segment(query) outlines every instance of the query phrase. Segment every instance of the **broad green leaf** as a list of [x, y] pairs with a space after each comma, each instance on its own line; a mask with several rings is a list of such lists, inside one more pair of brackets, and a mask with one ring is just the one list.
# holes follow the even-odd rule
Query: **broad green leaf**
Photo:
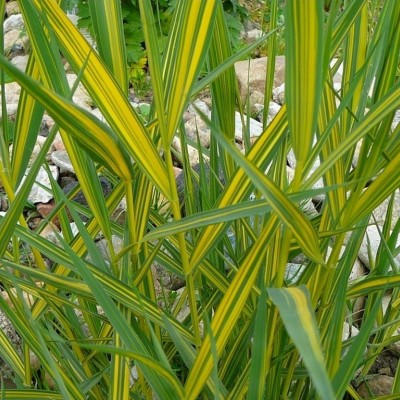
[[[16, 188], [19, 184], [27, 167], [31, 155], [30, 150], [34, 148], [34, 144], [39, 130], [43, 113], [43, 107], [31, 96], [24, 90], [22, 90], [19, 101], [19, 112], [17, 112], [16, 121], [14, 131], [14, 138], [11, 158], [12, 172], [12, 180]], [[33, 55], [30, 55], [27, 66], [26, 73], [36, 80], [39, 79], [38, 68]]]
[[18, 389], [10, 389], [5, 391], [5, 398], [13, 400], [32, 400], [36, 399], [41, 400], [63, 400], [64, 398], [62, 395], [54, 391], [49, 391], [34, 389], [16, 390]]
[[167, 119], [166, 141], [165, 145], [169, 145], [177, 129], [181, 117], [186, 106], [193, 87], [203, 65], [213, 29], [215, 19], [217, 0], [211, 0], [206, 2], [191, 1], [185, 2], [178, 2], [177, 7], [174, 13], [174, 18], [164, 58], [164, 68], [163, 72], [165, 103], [165, 110], [168, 120]]
[[126, 152], [122, 147], [115, 135], [108, 126], [101, 122], [87, 111], [79, 108], [69, 101], [62, 98], [25, 75], [16, 68], [11, 65], [3, 56], [0, 56], [0, 64], [10, 75], [14, 76], [25, 89], [29, 93], [41, 103], [59, 124], [67, 130], [84, 148], [88, 150], [93, 157], [101, 162], [126, 181], [130, 181], [132, 175], [130, 163], [127, 158]]
[[267, 312], [267, 297], [265, 288], [261, 287], [261, 292], [255, 318], [253, 342], [253, 356], [251, 362], [249, 373], [249, 387], [247, 395], [247, 400], [263, 398], [265, 390], [265, 375], [267, 368], [266, 364], [265, 351], [267, 344], [268, 331], [267, 326], [268, 319]]
[[128, 84], [127, 69], [126, 51], [122, 19], [121, 3], [117, 1], [98, 0], [89, 2], [89, 6], [97, 48], [100, 56], [106, 64], [121, 88], [123, 92], [127, 91]]
[[336, 399], [326, 369], [320, 341], [319, 334], [314, 312], [313, 312], [308, 291], [304, 285], [299, 287], [283, 288], [268, 288], [267, 291], [272, 301], [278, 308], [285, 327], [298, 350], [309, 373], [315, 387], [322, 399]]
[[2, 329], [0, 332], [0, 355], [2, 360], [11, 368], [13, 372], [17, 374], [20, 379], [23, 380], [24, 374], [24, 366], [20, 356], [17, 352], [10, 340], [10, 339]]
[[[60, 57], [58, 55], [58, 49], [51, 31], [45, 32], [32, 4], [28, 2], [21, 4], [21, 11], [25, 17], [27, 30], [31, 39], [31, 44], [40, 73], [45, 86], [53, 90], [58, 94], [71, 100], [72, 96]], [[65, 146], [70, 158], [88, 204], [92, 210], [104, 233], [107, 237], [111, 236], [110, 227], [108, 221], [108, 212], [105, 206], [103, 197], [95, 194], [103, 192], [102, 191], [93, 162], [82, 149], [78, 146], [76, 141], [70, 138], [64, 130], [60, 131]], [[76, 80], [72, 89], [72, 94], [76, 89], [80, 79], [79, 76]]]
[[[133, 109], [124, 93], [117, 84], [95, 52], [91, 48], [84, 38], [63, 12], [54, 2], [42, 2], [35, 0], [34, 4], [43, 11], [69, 61], [76, 71], [84, 70], [82, 76], [82, 82], [92, 97], [94, 102], [99, 108], [114, 132], [120, 145], [126, 150], [143, 169], [150, 180], [170, 199], [170, 190], [164, 164], [151, 138], [145, 128], [140, 118]], [[114, 157], [118, 157], [116, 153], [111, 153]], [[97, 142], [103, 139], [99, 136]], [[115, 145], [108, 148], [113, 149]], [[122, 161], [123, 158], [116, 158]], [[109, 143], [104, 145], [108, 147]]]
[[304, 1], [288, 0], [286, 7], [286, 69], [285, 96], [289, 126], [294, 152], [297, 162], [295, 179], [301, 179], [304, 165], [310, 152], [315, 131], [323, 84], [324, 69], [323, 58], [324, 54], [323, 47], [323, 16], [322, 1], [308, 2]]
[[347, 298], [357, 298], [362, 296], [368, 294], [379, 291], [385, 290], [389, 290], [390, 288], [394, 288], [398, 286], [400, 282], [400, 275], [395, 275], [390, 274], [389, 276], [367, 277], [362, 280], [351, 285], [347, 293]]

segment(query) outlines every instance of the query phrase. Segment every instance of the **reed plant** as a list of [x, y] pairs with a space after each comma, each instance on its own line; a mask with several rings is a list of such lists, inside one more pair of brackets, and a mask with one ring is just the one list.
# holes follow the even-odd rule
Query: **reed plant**
[[[395, 191], [400, 185], [400, 127], [390, 127], [400, 103], [400, 86], [398, 76], [400, 36], [400, 4], [396, 1], [332, 0], [324, 13], [325, 1], [287, 0], [285, 6], [286, 85], [284, 106], [252, 145], [249, 128], [243, 131], [245, 150], [241, 153], [235, 146], [235, 111], [239, 104], [233, 64], [265, 40], [269, 49], [269, 71], [273, 71], [276, 31], [268, 32], [257, 44], [232, 53], [221, 1], [177, 1], [164, 53], [160, 54], [156, 18], [150, 0], [138, 0], [154, 100], [146, 124], [129, 102], [127, 66], [120, 1], [97, 0], [89, 2], [97, 48], [93, 48], [65, 15], [63, 0], [18, 0], [32, 47], [26, 72], [20, 72], [1, 54], [0, 69], [23, 87], [13, 132], [13, 148], [9, 151], [8, 118], [2, 118], [0, 177], [11, 206], [0, 220], [0, 280], [9, 301], [0, 296], [0, 307], [17, 331], [23, 343], [19, 348], [0, 330], [0, 357], [5, 361], [17, 389], [1, 388], [4, 399], [209, 399], [324, 399], [359, 398], [351, 382], [366, 376], [373, 361], [387, 344], [400, 338], [392, 336], [399, 324], [399, 267], [395, 260], [400, 222], [391, 225]], [[27, 199], [41, 165], [47, 167], [46, 153], [59, 129], [88, 205], [78, 205], [53, 182], [56, 209], [35, 231], [29, 229], [23, 214]], [[183, 114], [190, 101], [206, 88], [212, 96], [212, 117], [202, 116], [211, 129], [211, 148], [200, 151], [210, 158], [200, 161], [200, 174], [191, 169], [185, 150], [181, 156], [185, 179], [185, 205], [183, 214], [175, 178], [171, 142], [177, 135], [185, 146]], [[381, 231], [381, 243], [368, 275], [349, 283], [349, 277], [372, 213], [386, 198], [391, 198]], [[104, 123], [71, 101], [73, 90], [68, 85], [60, 54], [66, 59], [105, 118]], [[157, 295], [152, 267], [155, 262], [186, 283], [176, 301], [162, 305]], [[360, 297], [367, 298], [358, 336], [342, 340], [343, 323], [351, 318], [353, 302]], [[28, 171], [28, 160], [37, 137], [44, 110], [57, 122]], [[285, 273], [287, 262], [302, 253], [304, 268], [295, 280], [290, 281]], [[318, 194], [325, 198], [317, 216], [303, 214], [301, 204]], [[57, 216], [62, 229], [55, 244], [39, 234]], [[286, 159], [292, 149], [297, 162], [293, 179], [288, 181]], [[103, 197], [99, 175], [105, 175], [114, 183], [110, 195]], [[108, 244], [110, 260], [106, 260], [94, 242], [100, 234]], [[124, 221], [110, 218], [123, 199], [127, 202]], [[21, 261], [21, 244], [28, 244], [34, 258], [31, 264]], [[344, 66], [341, 87], [334, 87], [332, 77], [340, 63]], [[399, 398], [400, 378], [397, 372], [389, 399]], [[266, 102], [268, 106], [274, 75], [267, 74]], [[392, 293], [389, 307], [383, 313], [381, 299], [386, 292]], [[168, 205], [168, 213], [156, 203], [161, 196]], [[75, 234], [70, 227], [71, 216], [79, 229]], [[359, 152], [356, 166], [352, 161], [355, 151]], [[323, 187], [316, 190], [315, 183], [322, 179]], [[277, 9], [278, 0], [272, 0], [271, 9]], [[116, 236], [123, 246], [114, 248]], [[186, 317], [179, 317], [186, 306]]]

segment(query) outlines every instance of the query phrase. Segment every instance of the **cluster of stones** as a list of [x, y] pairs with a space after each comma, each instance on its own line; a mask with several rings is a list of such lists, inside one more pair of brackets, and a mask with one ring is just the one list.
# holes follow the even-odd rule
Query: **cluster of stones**
[[[264, 93], [267, 61], [265, 57], [248, 61], [242, 61], [235, 64], [236, 73], [243, 105], [249, 101], [251, 114], [256, 118], [245, 118], [249, 123], [250, 138], [252, 143], [264, 132], [261, 121], [264, 105]], [[24, 23], [16, 1], [9, 1], [6, 6], [7, 17], [4, 23], [4, 31], [5, 53], [14, 65], [25, 71], [28, 57], [29, 39], [24, 32]], [[375, 219], [368, 228], [350, 278], [352, 280], [367, 274], [370, 268], [370, 261], [375, 259], [381, 240], [380, 234], [386, 211], [388, 200], [374, 211]], [[210, 130], [196, 110], [200, 109], [205, 115], [210, 116], [210, 99], [201, 100], [197, 99], [190, 105], [184, 115], [184, 123], [187, 137], [196, 143], [198, 136], [202, 147], [210, 148]], [[75, 179], [74, 170], [59, 134], [51, 146], [47, 158], [53, 178], [58, 181], [62, 187], [73, 184]], [[41, 169], [28, 200], [35, 204], [40, 215], [46, 216], [54, 206], [53, 197], [50, 190], [50, 180], [45, 169]], [[269, 104], [267, 125], [275, 117], [284, 102], [285, 57], [276, 57], [273, 96]], [[160, 264], [154, 264], [153, 271], [158, 280], [158, 292], [179, 291], [184, 282], [166, 272]], [[20, 87], [16, 82], [5, 84], [6, 107], [9, 119], [15, 119], [20, 91]], [[77, 105], [89, 111], [99, 119], [104, 120], [100, 111], [96, 108], [83, 86], [80, 83], [72, 99]], [[34, 160], [54, 122], [49, 116], [45, 115], [40, 132], [31, 159]], [[296, 259], [287, 265], [286, 277], [288, 281], [295, 282], [298, 275], [302, 270], [302, 260]], [[242, 116], [237, 112], [235, 116], [236, 125], [235, 136], [238, 148], [242, 148], [244, 126]], [[0, 326], [18, 346], [19, 338], [0, 310]], [[325, 199], [318, 195], [306, 204], [306, 212], [312, 215], [319, 212], [315, 206]], [[188, 145], [187, 149], [192, 167], [199, 164], [199, 151], [195, 146]], [[287, 159], [287, 171], [289, 182], [293, 177], [296, 161], [294, 155], [291, 151]], [[356, 327], [346, 322], [343, 328], [343, 341], [358, 332]], [[393, 218], [393, 226], [400, 216], [400, 194], [397, 190]], [[400, 342], [396, 342], [388, 347], [394, 357], [400, 357]], [[66, 65], [66, 75], [71, 88], [77, 76]], [[0, 204], [0, 215], [5, 215], [7, 204], [4, 200], [0, 181], [0, 193], [2, 200]], [[175, 151], [182, 153], [181, 141], [175, 136], [172, 146]], [[246, 33], [247, 39], [257, 38], [261, 31], [254, 29]], [[106, 242], [101, 240], [97, 243], [107, 258], [108, 253]], [[41, 233], [49, 239], [56, 227], [52, 226]], [[364, 301], [360, 300], [352, 312], [357, 313], [362, 311]], [[341, 75], [340, 68], [334, 79], [334, 85], [340, 85]], [[386, 382], [392, 383], [393, 378], [378, 370]], [[400, 112], [397, 112], [393, 124], [396, 125], [400, 119]], [[143, 106], [137, 101], [131, 101], [134, 108]], [[115, 238], [115, 247], [122, 246], [120, 239]], [[323, 187], [322, 179], [314, 187]], [[312, 172], [318, 167], [319, 163], [315, 162]], [[176, 175], [180, 175], [181, 171], [177, 166]], [[400, 255], [395, 259], [400, 266]], [[181, 319], [185, 317], [186, 312], [182, 312]], [[205, 163], [208, 158], [203, 155]], [[75, 15], [70, 18], [76, 21]], [[390, 299], [390, 294], [384, 300]]]

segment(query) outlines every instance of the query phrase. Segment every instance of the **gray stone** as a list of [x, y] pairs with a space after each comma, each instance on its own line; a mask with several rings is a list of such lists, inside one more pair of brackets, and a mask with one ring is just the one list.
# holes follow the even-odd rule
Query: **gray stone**
[[[251, 112], [253, 115], [256, 111], [256, 109], [255, 105], [258, 104], [263, 104], [264, 102], [264, 94], [259, 91], [256, 91], [256, 90], [252, 92], [249, 97], [249, 104]], [[246, 109], [247, 107], [247, 102], [246, 104]]]
[[[96, 242], [96, 246], [100, 251], [103, 257], [106, 261], [111, 263], [111, 259], [108, 241], [104, 238], [101, 239]], [[113, 235], [112, 235], [111, 239], [112, 243], [112, 246], [114, 254], [118, 254], [123, 248], [123, 239], [117, 236]]]
[[[257, 59], [240, 61], [235, 64], [236, 73], [239, 85], [240, 93], [243, 104], [249, 94], [251, 98], [252, 93], [259, 92], [264, 97], [267, 62], [267, 57], [263, 57]], [[273, 100], [279, 104], [283, 105], [284, 101], [285, 61], [285, 56], [277, 56], [275, 63], [275, 71], [273, 89]], [[342, 79], [343, 69], [342, 63], [333, 77], [334, 84], [340, 84]], [[247, 33], [254, 32], [255, 36], [262, 31], [255, 29]], [[333, 59], [331, 63], [331, 68], [337, 60]], [[265, 101], [261, 101], [253, 102], [253, 104], [257, 103], [261, 104]]]
[[[362, 399], [366, 399], [375, 398], [375, 396], [382, 396], [391, 394], [394, 381], [394, 378], [389, 376], [383, 375], [374, 375], [367, 377], [365, 381], [361, 383], [357, 389], [358, 394]], [[371, 393], [373, 397], [371, 397]]]
[[55, 165], [59, 167], [61, 172], [66, 171], [70, 172], [75, 173], [73, 166], [66, 150], [58, 150], [51, 153], [51, 159]]
[[198, 99], [196, 99], [190, 104], [187, 111], [191, 114], [200, 117], [200, 115], [197, 110], [198, 109], [209, 118], [211, 117], [211, 112], [206, 102], [202, 100]]
[[285, 276], [285, 280], [289, 283], [287, 284], [292, 284], [296, 283], [298, 279], [301, 275], [303, 272], [305, 268], [305, 266], [301, 264], [292, 263], [288, 263], [287, 265], [286, 263]]
[[14, 14], [12, 15], [11, 15], [4, 21], [3, 26], [4, 34], [5, 34], [14, 29], [17, 30], [21, 31], [23, 30], [25, 25], [23, 19], [22, 14]]
[[164, 288], [170, 290], [178, 290], [184, 286], [185, 286], [185, 281], [184, 279], [173, 274], [169, 272], [158, 262], [154, 262], [151, 267], [154, 279], [157, 279], [163, 289]]
[[[48, 175], [46, 170], [42, 167], [41, 167], [38, 174], [36, 178], [36, 182], [33, 186], [31, 192], [27, 199], [33, 203], [46, 203], [52, 199], [53, 195], [51, 191], [51, 186], [50, 179]], [[50, 171], [54, 180], [57, 181], [58, 177], [58, 168], [55, 166], [49, 166]]]

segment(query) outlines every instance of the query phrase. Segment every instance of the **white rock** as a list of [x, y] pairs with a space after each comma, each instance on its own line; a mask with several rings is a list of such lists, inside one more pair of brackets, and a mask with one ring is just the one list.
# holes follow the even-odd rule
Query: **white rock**
[[283, 105], [285, 101], [285, 85], [284, 83], [279, 86], [273, 89], [272, 94], [273, 101], [280, 105]]
[[[9, 83], [4, 86], [5, 90], [5, 96], [6, 104], [18, 104], [19, 99], [21, 90], [21, 88], [19, 84], [15, 82], [10, 82], [12, 83]], [[1, 98], [0, 100], [0, 105], [1, 103]]]
[[61, 172], [65, 171], [69, 171], [70, 172], [75, 173], [72, 163], [68, 155], [67, 151], [63, 150], [58, 150], [51, 153], [51, 159], [56, 166], [60, 168]]
[[[311, 218], [316, 216], [319, 214], [311, 198], [310, 199], [304, 200], [300, 203], [300, 210], [305, 214]], [[288, 183], [290, 184], [292, 181], [294, 177], [294, 171], [291, 167], [287, 166], [286, 165]]]
[[280, 110], [282, 106], [272, 101], [269, 104], [268, 116], [268, 120], [267, 123], [268, 123], [274, 119], [277, 114]]
[[70, 224], [72, 235], [75, 236], [79, 233], [79, 230], [75, 222], [71, 222]]
[[19, 6], [17, 1], [8, 1], [6, 4], [6, 13], [9, 17], [10, 16], [14, 14], [20, 14], [20, 11]]
[[[46, 140], [46, 138], [42, 136], [38, 136], [30, 157], [28, 164], [28, 166], [31, 166], [38, 156], [38, 155]], [[10, 153], [12, 153], [13, 149], [13, 145], [11, 144], [9, 148]], [[48, 152], [46, 158], [50, 156], [50, 152]]]
[[[267, 57], [262, 57], [262, 58], [240, 61], [235, 64], [235, 69], [240, 91], [241, 100], [244, 103], [248, 95], [256, 91], [264, 93], [265, 89], [265, 83], [267, 64]], [[278, 87], [284, 82], [285, 74], [285, 56], [277, 56], [275, 63], [275, 71], [273, 87]]]
[[[252, 118], [249, 119], [250, 123], [250, 127], [243, 127], [241, 114], [237, 111], [235, 114], [235, 136], [236, 140], [241, 141], [239, 142], [243, 141], [243, 130], [249, 129], [250, 133], [249, 137], [251, 138], [258, 137], [262, 134], [263, 130], [263, 125], [258, 121]], [[244, 122], [246, 124], [247, 117], [245, 115], [243, 116]]]
[[22, 14], [14, 14], [10, 16], [4, 21], [3, 26], [4, 34], [5, 34], [13, 29], [19, 30], [21, 31], [23, 30], [25, 25], [23, 19]]
[[29, 57], [28, 55], [21, 55], [19, 56], [15, 56], [10, 62], [22, 71], [25, 72]]
[[203, 100], [197, 99], [190, 104], [188, 108], [188, 112], [199, 117], [200, 117], [200, 115], [196, 109], [197, 108], [209, 118], [211, 117], [211, 112], [207, 104]]
[[127, 207], [126, 202], [126, 198], [124, 197], [119, 204], [112, 214], [111, 216], [111, 220], [119, 224], [123, 225], [125, 221], [126, 217], [126, 213]]
[[259, 29], [253, 29], [249, 31], [248, 31], [246, 35], [248, 40], [250, 41], [254, 41], [258, 39], [262, 36], [262, 31]]
[[16, 103], [11, 103], [6, 105], [7, 113], [7, 114], [10, 120], [15, 120], [18, 109], [18, 104]]
[[[361, 260], [357, 259], [356, 260], [353, 266], [352, 270], [350, 274], [349, 281], [352, 281], [362, 277], [366, 275], [366, 271], [364, 265], [359, 261]], [[342, 255], [344, 251], [346, 247], [346, 246], [343, 246], [342, 249], [341, 253]]]
[[26, 35], [22, 34], [20, 30], [14, 29], [10, 29], [4, 36], [4, 44], [5, 54], [7, 54], [13, 50], [15, 51], [16, 50], [21, 51], [27, 48], [28, 48], [29, 43], [29, 39]]
[[[296, 158], [293, 149], [291, 149], [288, 154], [287, 157], [287, 161], [290, 167], [294, 169], [296, 168]], [[320, 162], [319, 158], [316, 158], [312, 167], [311, 168], [310, 172], [308, 174], [307, 178], [311, 176], [320, 165]], [[319, 189], [324, 187], [324, 183], [322, 178], [321, 178], [313, 185], [313, 189]], [[325, 194], [323, 193], [313, 197], [313, 201], [314, 200], [319, 202], [324, 200], [325, 198]]]
[[209, 126], [199, 117], [195, 116], [188, 120], [185, 124], [185, 130], [186, 136], [197, 144], [198, 140], [203, 148], [209, 148], [210, 144], [211, 134]]
[[346, 322], [345, 321], [343, 325], [342, 336], [342, 342], [348, 339], [357, 335], [358, 335], [359, 331], [356, 327], [353, 326]]
[[55, 122], [48, 114], [44, 113], [43, 117], [42, 122], [44, 122], [49, 130], [50, 130], [54, 127], [55, 123]]
[[55, 224], [51, 223], [47, 224], [40, 233], [40, 236], [44, 237], [46, 239], [56, 245], [60, 246], [60, 243], [57, 234], [61, 234], [59, 229]]
[[[341, 63], [335, 74], [333, 78], [333, 81], [334, 85], [337, 84], [341, 84], [343, 73], [343, 63]], [[335, 65], [338, 59], [336, 58], [335, 58], [331, 60], [330, 65], [331, 69]]]
[[[91, 111], [94, 104], [92, 100], [88, 94], [82, 83], [79, 83], [77, 88], [73, 96], [73, 101], [79, 106], [87, 110]], [[72, 88], [77, 78], [78, 77], [74, 74], [66, 74], [67, 78], [70, 88]]]
[[303, 272], [305, 268], [305, 266], [301, 264], [292, 263], [288, 263], [286, 264], [285, 275], [285, 280], [290, 284], [296, 283], [298, 279], [301, 275]]
[[63, 150], [65, 151], [66, 150], [60, 133], [58, 131], [57, 133], [54, 140], [52, 145], [54, 150], [54, 151]]
[[[381, 237], [379, 233], [383, 228], [379, 226], [379, 231], [376, 225], [371, 225], [366, 228], [366, 232], [363, 239], [358, 255], [360, 259], [367, 268], [370, 269], [369, 254], [369, 250], [373, 261], [375, 261], [380, 243], [381, 243]], [[400, 268], [400, 255], [395, 256], [395, 261]], [[400, 247], [400, 238], [397, 238], [396, 247]], [[391, 267], [388, 268], [391, 270]]]
[[[36, 181], [32, 188], [30, 195], [28, 196], [28, 200], [34, 203], [46, 203], [52, 199], [53, 195], [51, 191], [51, 186], [50, 179], [48, 175], [46, 170], [42, 167], [41, 167], [37, 176]], [[58, 168], [55, 166], [49, 166], [50, 171], [54, 180], [58, 180]], [[44, 189], [47, 188], [48, 190]]]
[[[190, 145], [187, 145], [187, 149], [189, 158], [189, 162], [191, 166], [195, 165], [199, 163], [200, 157], [198, 149]], [[174, 136], [172, 143], [172, 147], [180, 154], [182, 154], [181, 142], [179, 138], [175, 137]], [[207, 162], [209, 162], [209, 157], [204, 154], [203, 155], [203, 160]]]
[[393, 130], [397, 127], [400, 122], [400, 109], [396, 111], [394, 117], [392, 124], [392, 126], [391, 126]]

